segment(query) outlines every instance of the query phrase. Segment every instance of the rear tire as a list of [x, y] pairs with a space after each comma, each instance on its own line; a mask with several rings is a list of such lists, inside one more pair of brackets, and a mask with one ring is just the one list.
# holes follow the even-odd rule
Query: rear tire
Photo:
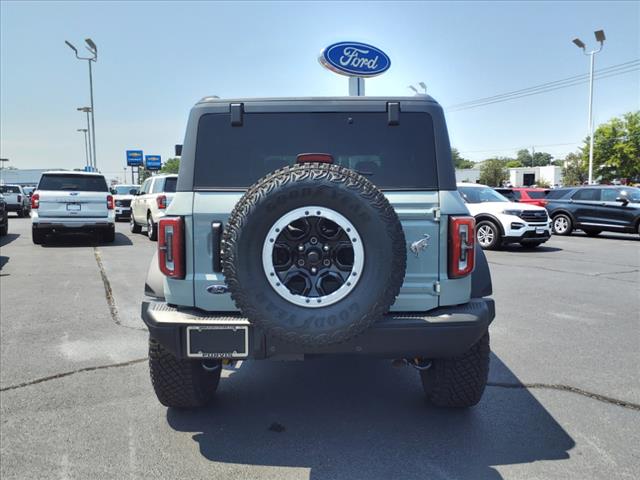
[[136, 234], [142, 233], [141, 232], [141, 226], [136, 223], [134, 217], [132, 213], [130, 220], [130, 232]]
[[552, 227], [553, 233], [557, 235], [566, 236], [571, 235], [573, 228], [573, 224], [572, 219], [567, 215], [562, 213], [553, 217]]
[[587, 236], [592, 237], [598, 236], [602, 231], [603, 230], [591, 229], [583, 229], [584, 232]]
[[222, 367], [220, 361], [213, 362], [214, 371], [204, 369], [201, 361], [180, 359], [176, 357], [156, 341], [149, 338], [149, 364], [151, 380], [154, 390], [158, 399], [164, 406], [184, 409], [202, 407], [209, 403], [213, 398], [219, 382]]
[[39, 245], [43, 244], [45, 239], [46, 234], [38, 229], [32, 228], [32, 240], [34, 244]]
[[481, 399], [488, 380], [490, 349], [488, 331], [466, 352], [458, 357], [433, 360], [430, 368], [420, 371], [421, 379], [426, 396], [430, 403], [439, 407], [467, 408], [476, 405]]
[[499, 227], [493, 222], [487, 220], [483, 220], [478, 223], [476, 227], [476, 237], [479, 245], [486, 250], [493, 250], [499, 247], [501, 243], [501, 236]]
[[157, 223], [153, 222], [153, 219], [150, 213], [149, 213], [147, 217], [147, 234], [148, 238], [152, 241], [157, 241]]

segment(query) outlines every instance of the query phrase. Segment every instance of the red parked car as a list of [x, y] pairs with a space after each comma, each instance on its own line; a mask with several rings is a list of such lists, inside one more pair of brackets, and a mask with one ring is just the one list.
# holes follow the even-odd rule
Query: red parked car
[[517, 202], [530, 204], [545, 207], [547, 206], [548, 202], [545, 198], [550, 189], [527, 187], [518, 187], [516, 188], [496, 188], [495, 190], [512, 201]]

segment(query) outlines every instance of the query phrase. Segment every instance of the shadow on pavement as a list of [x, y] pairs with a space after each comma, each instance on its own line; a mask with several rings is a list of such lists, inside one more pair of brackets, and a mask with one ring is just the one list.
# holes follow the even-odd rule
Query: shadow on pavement
[[[387, 362], [379, 360], [331, 358], [295, 363], [255, 362], [246, 363], [227, 378], [222, 379], [217, 398], [209, 408], [193, 412], [170, 409], [166, 413], [169, 425], [179, 432], [193, 432], [193, 438], [205, 458], [217, 462], [266, 466], [308, 468], [312, 480], [335, 478], [364, 479], [415, 478], [465, 478], [474, 479], [501, 478], [494, 466], [569, 458], [568, 452], [576, 443], [526, 389], [506, 390], [488, 387], [479, 405], [466, 411], [433, 408], [425, 403], [417, 373], [408, 367], [394, 368]], [[501, 380], [519, 382], [497, 357], [492, 356], [492, 368], [499, 370]]]
[[3, 236], [0, 237], [0, 247], [3, 247], [7, 245], [17, 239], [20, 235], [21, 234], [11, 233], [7, 233], [7, 235]]
[[88, 233], [65, 233], [47, 236], [41, 247], [50, 248], [73, 247], [83, 247], [92, 246], [109, 247], [128, 246], [133, 244], [127, 236], [116, 231], [115, 240], [113, 243], [103, 241], [96, 234]]
[[617, 240], [623, 240], [640, 241], [640, 236], [636, 234], [630, 233], [621, 233], [607, 232], [603, 232], [596, 236], [590, 237], [581, 231], [575, 231], [570, 235], [572, 236], [584, 238], [604, 239]]
[[519, 253], [546, 253], [559, 252], [564, 250], [561, 248], [542, 245], [537, 247], [524, 247], [518, 244], [507, 244], [509, 245], [502, 246], [499, 251]]

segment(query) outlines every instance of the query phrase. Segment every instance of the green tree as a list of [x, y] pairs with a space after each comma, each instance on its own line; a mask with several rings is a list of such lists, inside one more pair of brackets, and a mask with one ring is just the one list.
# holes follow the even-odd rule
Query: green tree
[[530, 152], [526, 149], [522, 149], [517, 152], [517, 155], [516, 160], [524, 167], [531, 167], [532, 165], [532, 157]]
[[139, 172], [139, 176], [138, 180], [140, 185], [148, 178], [152, 176], [152, 172], [148, 170], [145, 168], [140, 168]]
[[508, 178], [508, 171], [506, 165], [510, 159], [498, 158], [493, 158], [483, 161], [480, 169], [480, 173], [479, 182], [483, 184], [496, 187], [502, 185]]
[[563, 180], [563, 184], [567, 186], [580, 185], [588, 180], [588, 159], [585, 163], [584, 154], [580, 151], [576, 153], [570, 153], [565, 157], [563, 171], [562, 170]]
[[466, 169], [475, 167], [475, 163], [469, 160], [462, 157], [459, 152], [457, 148], [452, 148], [452, 158], [454, 165], [455, 169]]
[[532, 155], [527, 149], [522, 149], [518, 151], [516, 160], [520, 162], [522, 167], [545, 166], [552, 164], [553, 159], [552, 155], [546, 152], [536, 152]]
[[505, 165], [507, 169], [512, 168], [519, 168], [524, 166], [520, 160], [514, 159], [510, 159], [512, 160], [507, 161]]
[[[621, 117], [616, 117], [603, 124], [599, 125], [594, 134], [593, 169], [594, 179], [599, 177], [604, 181], [609, 181], [618, 178], [638, 178], [640, 174], [640, 111], [626, 113]], [[582, 150], [583, 159], [588, 165], [589, 149], [589, 138], [586, 138]]]
[[173, 173], [177, 174], [179, 170], [180, 160], [179, 158], [169, 158], [164, 164], [159, 172], [164, 173]]

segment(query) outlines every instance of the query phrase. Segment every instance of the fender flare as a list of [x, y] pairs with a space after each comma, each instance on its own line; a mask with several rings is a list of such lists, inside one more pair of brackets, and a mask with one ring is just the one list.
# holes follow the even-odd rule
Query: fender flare
[[159, 299], [164, 301], [164, 276], [160, 270], [156, 251], [153, 256], [149, 267], [145, 284], [145, 295]]
[[491, 221], [497, 225], [500, 231], [501, 236], [504, 236], [505, 234], [504, 228], [501, 221], [498, 218], [491, 214], [487, 213], [482, 213], [475, 216], [476, 221], [476, 225], [479, 221], [487, 220]]
[[472, 274], [471, 282], [472, 286], [471, 291], [471, 298], [479, 298], [492, 295], [492, 283], [491, 276], [487, 260], [483, 249], [476, 243], [475, 246], [475, 268]]

